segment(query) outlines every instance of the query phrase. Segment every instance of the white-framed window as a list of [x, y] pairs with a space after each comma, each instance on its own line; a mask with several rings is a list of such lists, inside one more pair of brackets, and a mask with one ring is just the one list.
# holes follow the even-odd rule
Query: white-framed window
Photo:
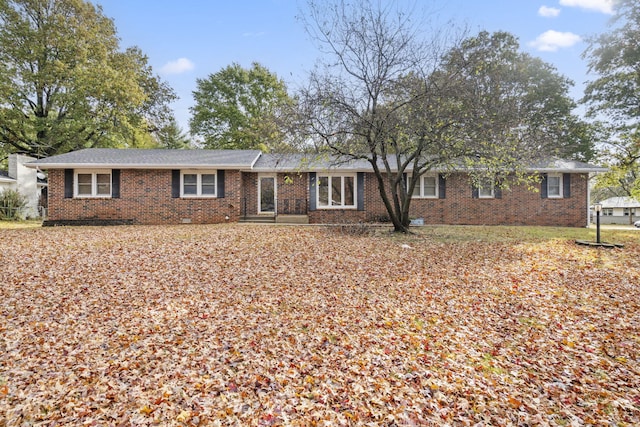
[[83, 197], [110, 198], [112, 195], [112, 183], [111, 170], [105, 169], [107, 170], [76, 170], [74, 182], [75, 184], [74, 193], [75, 197]]
[[481, 183], [479, 187], [478, 188], [478, 198], [483, 198], [487, 199], [491, 198], [495, 198], [495, 194], [494, 185], [491, 183]]
[[180, 193], [181, 197], [217, 197], [217, 181], [217, 171], [182, 170], [181, 173]]
[[438, 198], [439, 193], [438, 184], [438, 175], [422, 175], [413, 190], [412, 198]]
[[547, 194], [549, 198], [563, 198], [562, 190], [563, 186], [562, 185], [562, 174], [549, 174], [547, 177]]
[[317, 183], [318, 181], [317, 202], [317, 208], [356, 208], [356, 175], [342, 175], [318, 174]]
[[602, 211], [603, 216], [613, 216], [613, 208], [603, 208]]
[[630, 213], [635, 216], [636, 211], [635, 208], [623, 208], [623, 215], [626, 216], [630, 216]]

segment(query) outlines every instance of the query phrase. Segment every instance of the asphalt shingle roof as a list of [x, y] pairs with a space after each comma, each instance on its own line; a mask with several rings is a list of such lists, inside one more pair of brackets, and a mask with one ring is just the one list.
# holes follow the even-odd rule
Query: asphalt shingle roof
[[[204, 150], [200, 149], [188, 150], [153, 149], [97, 149], [80, 150], [30, 162], [29, 166], [43, 169], [76, 168], [171, 169], [202, 168], [233, 169], [258, 172], [325, 171], [333, 170], [350, 172], [363, 171], [373, 171], [370, 163], [364, 159], [339, 161], [336, 157], [325, 154], [264, 154], [257, 150]], [[538, 172], [605, 172], [605, 168], [581, 162], [551, 158], [532, 165], [529, 169]], [[392, 154], [388, 160], [393, 169], [395, 165], [395, 159]], [[384, 169], [383, 162], [379, 162], [380, 169]], [[409, 167], [406, 172], [412, 172]]]
[[354, 160], [336, 161], [335, 158], [325, 154], [263, 154], [255, 164], [253, 170], [262, 172], [271, 171], [323, 171], [330, 170], [353, 171], [372, 171], [370, 163], [365, 160]]
[[553, 171], [560, 172], [606, 172], [608, 168], [592, 165], [584, 162], [554, 158], [540, 161], [532, 165], [529, 169], [541, 172]]
[[[372, 171], [371, 163], [363, 159], [355, 160], [335, 161], [336, 158], [325, 154], [316, 155], [312, 154], [263, 154], [258, 160], [254, 166], [254, 170], [261, 171], [322, 171], [326, 170], [355, 171]], [[582, 173], [593, 172], [604, 172], [608, 169], [577, 161], [565, 160], [554, 158], [549, 158], [533, 164], [527, 169], [538, 172], [578, 172]], [[396, 160], [395, 155], [389, 155], [388, 160], [393, 170], [395, 170]], [[384, 166], [381, 160], [377, 163], [382, 171]], [[405, 171], [411, 172], [411, 164]], [[434, 170], [438, 171], [437, 166]]]
[[213, 167], [217, 168], [238, 169], [251, 168], [261, 154], [260, 150], [180, 150], [158, 149], [117, 149], [95, 148], [75, 151], [38, 160], [29, 164], [43, 169], [88, 167], [99, 168], [143, 168], [147, 169], [154, 168], [206, 168]]

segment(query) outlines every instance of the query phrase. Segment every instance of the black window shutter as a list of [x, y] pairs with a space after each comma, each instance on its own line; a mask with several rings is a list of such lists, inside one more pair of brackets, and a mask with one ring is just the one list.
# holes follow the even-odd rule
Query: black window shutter
[[570, 192], [571, 182], [571, 174], [567, 173], [566, 173], [564, 174], [563, 175], [563, 198], [570, 198], [571, 196]]
[[438, 195], [439, 199], [445, 199], [446, 197], [446, 181], [443, 175], [439, 173], [438, 178], [438, 190], [439, 194]]
[[494, 198], [497, 199], [502, 199], [502, 190], [499, 186], [495, 186], [494, 189]]
[[65, 169], [64, 172], [64, 198], [73, 198], [74, 190], [73, 191], [74, 182], [73, 184], [74, 174], [74, 170], [72, 169]]
[[364, 211], [364, 172], [358, 172], [357, 175], [357, 210], [360, 211]]
[[172, 198], [179, 198], [180, 196], [180, 170], [172, 170]]
[[548, 189], [547, 178], [547, 174], [542, 174], [541, 187], [541, 198], [548, 198]]
[[217, 173], [217, 197], [220, 198], [224, 198], [225, 196], [225, 171], [223, 170], [218, 170]]
[[316, 193], [317, 189], [316, 180], [316, 173], [314, 172], [310, 172], [309, 175], [309, 210], [311, 211], [315, 211], [316, 209]]
[[479, 198], [479, 189], [477, 187], [473, 186], [472, 187], [472, 198], [476, 199]]
[[121, 173], [120, 169], [113, 169], [111, 174], [112, 180], [112, 198], [120, 198], [120, 177]]

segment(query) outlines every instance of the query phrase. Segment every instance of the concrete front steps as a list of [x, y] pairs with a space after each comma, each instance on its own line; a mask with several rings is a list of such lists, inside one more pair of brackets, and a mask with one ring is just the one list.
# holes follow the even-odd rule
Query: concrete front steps
[[282, 214], [277, 216], [265, 215], [248, 215], [240, 218], [239, 223], [250, 223], [273, 224], [277, 223], [280, 224], [309, 224], [309, 219], [307, 215], [286, 215]]

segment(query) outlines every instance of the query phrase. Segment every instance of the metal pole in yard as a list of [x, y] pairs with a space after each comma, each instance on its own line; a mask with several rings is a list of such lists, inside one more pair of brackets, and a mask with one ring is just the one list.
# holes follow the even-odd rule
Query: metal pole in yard
[[600, 227], [600, 215], [602, 208], [602, 204], [599, 203], [594, 205], [594, 208], [596, 212], [596, 243], [600, 244], [601, 242]]

